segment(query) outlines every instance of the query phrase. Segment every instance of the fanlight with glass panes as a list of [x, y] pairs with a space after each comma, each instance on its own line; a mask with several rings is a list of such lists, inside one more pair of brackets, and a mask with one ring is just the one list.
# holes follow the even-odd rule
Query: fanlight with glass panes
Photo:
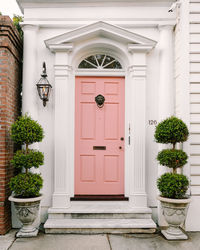
[[96, 54], [88, 57], [81, 61], [81, 62], [78, 67], [80, 69], [101, 69], [122, 69], [120, 62], [111, 56], [104, 54]]

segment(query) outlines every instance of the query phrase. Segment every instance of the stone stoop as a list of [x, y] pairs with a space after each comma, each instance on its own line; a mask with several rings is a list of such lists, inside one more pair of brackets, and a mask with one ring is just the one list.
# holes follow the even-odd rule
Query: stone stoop
[[156, 229], [156, 224], [151, 218], [152, 213], [150, 208], [130, 208], [128, 201], [71, 201], [71, 207], [66, 209], [62, 209], [50, 208], [48, 212], [48, 219], [44, 225], [45, 233], [83, 233], [81, 234], [110, 233], [154, 233]]

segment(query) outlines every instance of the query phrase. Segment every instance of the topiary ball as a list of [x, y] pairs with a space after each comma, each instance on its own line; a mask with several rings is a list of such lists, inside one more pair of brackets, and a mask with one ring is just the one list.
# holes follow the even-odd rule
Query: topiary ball
[[164, 149], [158, 153], [157, 160], [159, 161], [160, 165], [166, 166], [170, 168], [174, 168], [175, 169], [184, 166], [187, 162], [188, 157], [186, 153], [184, 151], [175, 149]]
[[43, 185], [43, 180], [40, 174], [26, 173], [28, 174], [22, 173], [21, 173], [16, 176], [12, 178], [11, 179], [9, 184], [10, 186], [11, 191], [15, 192], [14, 193], [14, 196], [20, 198], [29, 198], [36, 197], [40, 196], [40, 191]]
[[29, 148], [27, 153], [24, 149], [22, 150], [18, 150], [15, 154], [12, 160], [10, 161], [13, 166], [19, 169], [26, 168], [24, 169], [29, 169], [33, 167], [38, 168], [39, 168], [39, 166], [44, 164], [44, 154], [41, 152], [36, 150], [30, 149]]
[[41, 126], [38, 122], [34, 120], [26, 114], [27, 115], [21, 116], [12, 124], [11, 129], [11, 137], [15, 143], [21, 144], [31, 144], [35, 142], [39, 142], [43, 140], [44, 134], [43, 130]]
[[185, 123], [180, 119], [172, 116], [173, 117], [168, 118], [161, 122], [156, 126], [155, 134], [154, 135], [156, 142], [166, 144], [170, 143], [174, 144], [178, 142], [183, 142], [187, 140], [189, 133], [188, 129]]
[[161, 196], [163, 197], [175, 199], [180, 199], [185, 198], [185, 195], [187, 191], [189, 184], [189, 182], [186, 176], [182, 174], [164, 173], [157, 181], [157, 186], [160, 192], [161, 192]]

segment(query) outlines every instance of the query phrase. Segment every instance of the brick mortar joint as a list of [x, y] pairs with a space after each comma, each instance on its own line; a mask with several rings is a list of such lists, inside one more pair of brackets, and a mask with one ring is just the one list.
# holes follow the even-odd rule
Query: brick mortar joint
[[0, 33], [0, 49], [7, 48], [12, 51], [12, 53], [16, 54], [17, 56], [17, 53], [19, 58], [22, 54], [23, 48], [22, 43], [18, 43], [17, 41], [13, 39], [12, 35], [10, 35], [6, 33], [2, 35]]
[[21, 50], [23, 45], [22, 39], [18, 36], [18, 31], [16, 30], [9, 29], [11, 28], [8, 26], [2, 26], [0, 23], [0, 36], [2, 41], [2, 38], [6, 39], [6, 37], [10, 37], [9, 38], [13, 45], [14, 43], [15, 47], [19, 47]]

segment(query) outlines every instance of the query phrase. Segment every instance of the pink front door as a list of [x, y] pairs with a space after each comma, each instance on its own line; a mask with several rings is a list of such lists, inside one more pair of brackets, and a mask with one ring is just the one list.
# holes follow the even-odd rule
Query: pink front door
[[[125, 84], [124, 77], [76, 77], [75, 98], [76, 101], [75, 106], [75, 195], [115, 195], [124, 194], [124, 118], [125, 120], [124, 110]], [[98, 107], [95, 101], [95, 97], [100, 94], [105, 97], [105, 102], [103, 107]]]

